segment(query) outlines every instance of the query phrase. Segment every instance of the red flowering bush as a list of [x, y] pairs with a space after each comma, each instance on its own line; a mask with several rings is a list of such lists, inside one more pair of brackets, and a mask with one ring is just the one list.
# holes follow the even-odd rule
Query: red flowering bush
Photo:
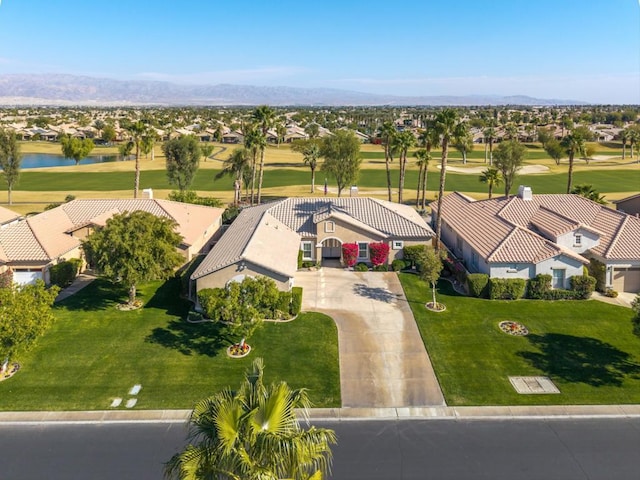
[[369, 245], [370, 257], [371, 263], [375, 266], [381, 265], [387, 263], [390, 248], [388, 244], [383, 242], [378, 243], [370, 243]]
[[353, 267], [357, 261], [358, 253], [358, 245], [355, 243], [342, 243], [342, 255], [345, 266], [349, 267]]

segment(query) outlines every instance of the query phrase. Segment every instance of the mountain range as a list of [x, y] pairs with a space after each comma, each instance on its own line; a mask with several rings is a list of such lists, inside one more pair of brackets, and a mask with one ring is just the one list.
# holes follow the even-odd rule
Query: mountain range
[[534, 106], [557, 105], [579, 105], [587, 103], [575, 100], [543, 99], [521, 95], [513, 96], [483, 95], [451, 96], [403, 96], [374, 94], [345, 90], [325, 88], [301, 88], [282, 86], [258, 86], [225, 84], [209, 85], [187, 85], [156, 81], [131, 81], [62, 74], [0, 74], [0, 105], [88, 105], [103, 106], [150, 105], [173, 106], [181, 105], [202, 106], [249, 106], [265, 104], [273, 106], [465, 106], [482, 105], [515, 105]]

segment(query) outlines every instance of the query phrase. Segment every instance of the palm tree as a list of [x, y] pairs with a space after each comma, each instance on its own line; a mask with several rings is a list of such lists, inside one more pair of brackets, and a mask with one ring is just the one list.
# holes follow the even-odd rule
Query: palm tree
[[305, 389], [293, 390], [284, 382], [265, 385], [263, 379], [264, 364], [258, 357], [246, 371], [244, 380], [237, 391], [226, 389], [197, 403], [189, 419], [188, 445], [167, 463], [165, 473], [167, 477], [187, 480], [206, 479], [294, 479], [299, 480], [320, 478], [329, 471], [332, 457], [330, 446], [336, 443], [336, 434], [331, 430], [312, 426], [304, 430], [297, 419], [295, 409], [302, 409], [302, 413], [307, 421], [307, 409], [311, 406]]
[[443, 109], [436, 117], [434, 127], [439, 136], [442, 148], [441, 165], [437, 210], [436, 231], [436, 252], [440, 251], [441, 228], [442, 222], [442, 208], [445, 186], [446, 170], [449, 144], [453, 140], [462, 132], [463, 128], [460, 123], [458, 113], [452, 109]]
[[261, 129], [262, 136], [264, 137], [264, 141], [259, 141], [260, 159], [258, 184], [257, 199], [257, 203], [261, 204], [261, 193], [263, 180], [265, 151], [267, 143], [266, 140], [268, 130], [273, 124], [275, 120], [275, 113], [268, 105], [263, 105], [256, 108], [253, 113], [252, 117]]
[[222, 170], [216, 174], [215, 179], [219, 179], [225, 176], [230, 176], [234, 177], [236, 187], [234, 189], [234, 204], [237, 205], [240, 201], [240, 191], [243, 185], [245, 186], [245, 194], [247, 185], [246, 178], [247, 175], [250, 171], [250, 165], [251, 153], [248, 149], [241, 147], [233, 150], [229, 158], [224, 161]]
[[502, 183], [502, 179], [500, 171], [498, 169], [490, 167], [483, 171], [479, 178], [479, 182], [488, 184], [488, 198], [491, 199], [492, 197], [493, 188], [498, 186]]
[[585, 140], [579, 133], [574, 130], [562, 139], [561, 143], [567, 153], [569, 160], [568, 178], [567, 189], [567, 193], [570, 193], [572, 189], [574, 158], [576, 154], [581, 155], [585, 155]]
[[147, 126], [142, 121], [138, 120], [130, 125], [128, 129], [132, 137], [135, 148], [135, 170], [134, 193], [134, 198], [138, 197], [140, 177], [140, 157], [142, 140], [147, 132]]
[[493, 126], [489, 126], [483, 132], [485, 144], [485, 164], [487, 161], [487, 151], [486, 147], [488, 144], [489, 150], [489, 165], [491, 166], [493, 162], [493, 143], [496, 138], [496, 132]]
[[395, 145], [399, 153], [399, 166], [400, 170], [399, 175], [398, 203], [403, 203], [403, 194], [406, 172], [407, 155], [410, 148], [415, 145], [415, 138], [412, 132], [407, 130], [398, 134], [395, 138]]
[[255, 188], [257, 168], [258, 167], [257, 162], [258, 154], [266, 145], [266, 138], [256, 126], [249, 126], [245, 133], [245, 147], [250, 152], [252, 161], [251, 162], [251, 198], [250, 202], [253, 206], [255, 203]]
[[454, 143], [454, 147], [462, 154], [463, 164], [467, 164], [467, 152], [473, 151], [474, 145], [473, 141], [473, 137], [466, 127], [466, 124], [462, 123], [461, 126], [460, 136], [456, 139]]
[[626, 156], [626, 146], [630, 136], [630, 131], [627, 129], [623, 129], [620, 133], [620, 139], [622, 142], [622, 148], [623, 146], [622, 155], [622, 160], [624, 160]]
[[577, 184], [571, 191], [571, 193], [581, 196], [599, 204], [606, 205], [606, 201], [604, 197], [597, 192], [591, 184]]
[[414, 156], [417, 160], [417, 164], [419, 167], [419, 174], [418, 183], [416, 191], [416, 207], [420, 207], [421, 210], [425, 210], [427, 178], [429, 161], [431, 160], [431, 155], [424, 147], [414, 152]]
[[[628, 137], [630, 146], [631, 161], [633, 161], [634, 153], [634, 146], [640, 143], [640, 130], [635, 128], [629, 128], [629, 133]], [[637, 152], [637, 159], [640, 163], [640, 152]]]
[[386, 172], [388, 196], [388, 201], [392, 201], [391, 178], [390, 164], [393, 160], [393, 157], [395, 145], [395, 139], [398, 133], [395, 126], [392, 122], [388, 121], [383, 123], [381, 130], [381, 136], [384, 147]]
[[309, 139], [311, 140], [298, 141], [293, 144], [291, 149], [300, 153], [302, 153], [304, 162], [306, 164], [311, 168], [311, 194], [315, 193], [315, 174], [320, 156], [320, 145], [318, 139]]

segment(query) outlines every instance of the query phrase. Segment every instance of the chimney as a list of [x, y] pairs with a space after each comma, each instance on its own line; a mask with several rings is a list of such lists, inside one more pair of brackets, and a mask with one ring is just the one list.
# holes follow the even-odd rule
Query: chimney
[[358, 195], [358, 188], [356, 185], [352, 185], [350, 188], [350, 197], [357, 197]]
[[520, 185], [518, 189], [518, 197], [525, 201], [530, 201], [533, 199], [533, 195], [531, 187], [522, 185]]
[[152, 199], [153, 199], [153, 192], [152, 188], [146, 188], [148, 189], [143, 189], [143, 198]]

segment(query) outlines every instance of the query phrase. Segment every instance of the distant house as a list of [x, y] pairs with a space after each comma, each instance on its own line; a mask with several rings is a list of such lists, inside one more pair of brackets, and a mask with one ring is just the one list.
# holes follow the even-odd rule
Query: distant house
[[208, 251], [221, 225], [222, 209], [161, 200], [145, 199], [131, 199], [127, 200], [75, 200], [39, 214], [10, 223], [5, 227], [0, 229], [0, 266], [5, 269], [10, 268], [13, 272], [13, 282], [20, 284], [32, 283], [39, 278], [49, 283], [48, 269], [53, 265], [72, 258], [82, 258], [81, 240], [85, 238], [97, 227], [105, 225], [106, 221], [115, 214], [136, 211], [146, 211], [155, 215], [173, 219], [178, 224], [177, 231], [184, 238], [178, 249], [187, 262], [200, 253]]
[[241, 132], [237, 131], [232, 131], [225, 133], [223, 136], [223, 143], [232, 144], [243, 144], [244, 142], [244, 136]]
[[[583, 267], [592, 258], [606, 265], [606, 286], [619, 291], [635, 292], [640, 290], [640, 219], [608, 208], [577, 195], [563, 194], [534, 195], [528, 187], [521, 187], [517, 196], [477, 201], [458, 193], [447, 195], [443, 200], [442, 241], [459, 258], [463, 260], [469, 271], [484, 273], [496, 278], [532, 278], [539, 274], [552, 274], [554, 288], [569, 288], [569, 277], [583, 274]], [[437, 206], [434, 201], [432, 208], [437, 212]]]
[[224, 287], [229, 281], [240, 280], [246, 276], [264, 275], [274, 279], [281, 290], [289, 290], [293, 284], [299, 252], [303, 261], [321, 264], [327, 260], [341, 260], [343, 242], [358, 244], [358, 262], [370, 263], [369, 244], [373, 242], [386, 242], [390, 247], [389, 261], [402, 257], [403, 246], [431, 243], [434, 233], [421, 216], [411, 207], [366, 197], [348, 197], [344, 198], [291, 198], [244, 209], [191, 276], [191, 295], [195, 301], [197, 292], [205, 288]]
[[617, 210], [631, 215], [640, 215], [640, 193], [633, 195], [613, 202], [616, 206]]

